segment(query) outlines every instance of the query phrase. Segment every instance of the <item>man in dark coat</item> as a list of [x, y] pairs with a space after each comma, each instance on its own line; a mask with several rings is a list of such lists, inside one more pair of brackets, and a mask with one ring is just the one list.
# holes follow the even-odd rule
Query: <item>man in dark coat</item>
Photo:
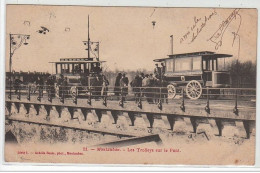
[[43, 93], [44, 81], [42, 77], [38, 76], [36, 82], [36, 84], [41, 96], [43, 95]]
[[121, 92], [120, 87], [120, 81], [122, 77], [122, 74], [120, 73], [119, 72], [116, 78], [114, 92], [116, 96], [119, 96], [120, 94], [120, 90]]
[[22, 83], [22, 81], [18, 78], [17, 77], [14, 81], [14, 85], [15, 93], [17, 93], [20, 88], [20, 86]]
[[161, 76], [164, 76], [165, 75], [166, 67], [164, 63], [161, 63], [161, 67], [162, 65], [161, 70]]
[[122, 90], [123, 102], [125, 99], [125, 97], [128, 93], [128, 86], [129, 82], [128, 77], [127, 78], [125, 72], [122, 76], [121, 80], [120, 81], [120, 85]]
[[55, 80], [55, 76], [49, 76], [46, 82], [46, 85], [48, 85], [48, 92], [52, 98], [53, 97], [55, 96], [55, 86], [54, 88]]
[[133, 90], [135, 97], [135, 101], [137, 102], [141, 95], [141, 88], [139, 87], [142, 87], [142, 78], [138, 75], [136, 75], [134, 79], [130, 84], [133, 89]]
[[61, 73], [60, 76], [57, 81], [57, 83], [59, 90], [58, 88], [59, 93], [59, 97], [61, 97], [63, 93], [64, 87], [63, 88], [64, 81], [64, 77]]
[[161, 68], [157, 65], [159, 64], [155, 64], [155, 66], [156, 66], [154, 70], [154, 74], [156, 78], [160, 78], [161, 74]]

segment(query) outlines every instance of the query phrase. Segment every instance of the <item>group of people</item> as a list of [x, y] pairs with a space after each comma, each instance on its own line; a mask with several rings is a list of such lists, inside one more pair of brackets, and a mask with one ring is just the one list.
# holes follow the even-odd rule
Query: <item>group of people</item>
[[101, 96], [107, 96], [108, 90], [109, 81], [107, 80], [106, 76], [102, 74], [99, 74], [93, 78], [92, 79], [90, 85], [93, 87], [92, 91], [93, 89], [92, 93], [93, 97], [97, 99], [98, 98]]
[[[168, 102], [167, 96], [168, 92], [166, 88], [168, 84], [164, 76], [160, 76], [160, 78], [158, 77], [158, 73], [151, 74], [147, 74], [141, 73], [139, 75], [138, 73], [130, 83], [133, 92], [135, 97], [135, 100], [137, 103], [140, 98], [145, 96], [148, 102], [151, 103], [156, 103], [160, 98], [163, 100], [165, 99], [166, 102]], [[123, 100], [125, 100], [125, 98], [128, 93], [128, 88], [129, 82], [128, 78], [125, 73], [118, 73], [118, 74], [115, 81], [115, 85], [114, 92], [116, 96], [122, 96]]]
[[[34, 82], [32, 86], [32, 84], [29, 84], [30, 88], [30, 93], [35, 93], [37, 89], [38, 91], [39, 89], [39, 91], [42, 96], [43, 91], [44, 81], [43, 77], [38, 76], [35, 80], [34, 78]], [[19, 77], [15, 77], [14, 82], [14, 86], [15, 94], [17, 94], [17, 92], [22, 88], [20, 87], [24, 84], [23, 82]]]
[[162, 101], [163, 100], [165, 99], [167, 103], [168, 101], [167, 96], [168, 92], [166, 88], [168, 84], [164, 77], [160, 78], [162, 79], [156, 77], [156, 74], [145, 74], [141, 73], [140, 75], [136, 75], [134, 79], [131, 83], [132, 88], [135, 95], [135, 101], [137, 102], [141, 97], [145, 96], [148, 103], [157, 103], [161, 97]]

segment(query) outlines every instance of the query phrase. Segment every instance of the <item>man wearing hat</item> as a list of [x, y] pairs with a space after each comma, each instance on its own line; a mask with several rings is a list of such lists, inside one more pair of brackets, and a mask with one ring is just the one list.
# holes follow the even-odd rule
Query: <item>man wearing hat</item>
[[157, 64], [154, 65], [156, 66], [154, 70], [154, 75], [157, 76], [155, 77], [159, 79], [161, 75], [161, 68], [157, 66], [159, 65]]

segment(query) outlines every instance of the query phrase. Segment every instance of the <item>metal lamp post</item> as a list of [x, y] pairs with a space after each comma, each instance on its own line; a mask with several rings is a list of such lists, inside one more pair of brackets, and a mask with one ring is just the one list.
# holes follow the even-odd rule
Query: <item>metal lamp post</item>
[[9, 34], [10, 40], [10, 45], [9, 66], [10, 77], [9, 80], [10, 92], [8, 98], [11, 99], [11, 95], [12, 79], [11, 81], [12, 75], [12, 56], [13, 56], [15, 51], [23, 45], [28, 45], [27, 40], [30, 39], [30, 35], [20, 34]]
[[[83, 44], [88, 47], [84, 50], [87, 50], [89, 53], [90, 51], [97, 52], [97, 55], [95, 55], [98, 62], [99, 60], [99, 42], [94, 42], [90, 41], [88, 44], [88, 41], [83, 41]], [[92, 47], [87, 45], [93, 45], [91, 44], [96, 44], [96, 49], [95, 47], [93, 51], [92, 49], [90, 48]], [[88, 55], [88, 58], [90, 58], [90, 52]]]

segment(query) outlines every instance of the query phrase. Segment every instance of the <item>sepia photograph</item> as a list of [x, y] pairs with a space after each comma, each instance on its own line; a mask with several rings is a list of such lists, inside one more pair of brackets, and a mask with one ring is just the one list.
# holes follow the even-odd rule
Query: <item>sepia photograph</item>
[[5, 51], [5, 93], [4, 162], [24, 163], [123, 164], [158, 165], [242, 165], [251, 166], [255, 165], [256, 133], [257, 32], [258, 10], [251, 8], [192, 8], [162, 7], [122, 7], [43, 5], [6, 5]]

